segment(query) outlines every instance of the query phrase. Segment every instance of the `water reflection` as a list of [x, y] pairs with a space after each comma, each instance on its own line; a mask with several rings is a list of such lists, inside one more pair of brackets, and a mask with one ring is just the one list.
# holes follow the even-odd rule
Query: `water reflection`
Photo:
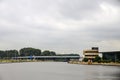
[[120, 67], [114, 66], [101, 66], [95, 65], [97, 66], [93, 65], [83, 65], [69, 64], [61, 62], [37, 62], [33, 63], [22, 63], [6, 64], [0, 64], [0, 80], [120, 80], [120, 73], [119, 75], [120, 71]]

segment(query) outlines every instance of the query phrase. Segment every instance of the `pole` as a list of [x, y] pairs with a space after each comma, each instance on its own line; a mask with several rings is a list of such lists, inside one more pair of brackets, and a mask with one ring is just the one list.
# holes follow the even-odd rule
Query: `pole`
[[115, 62], [116, 64], [116, 59], [117, 57], [115, 52], [115, 54]]

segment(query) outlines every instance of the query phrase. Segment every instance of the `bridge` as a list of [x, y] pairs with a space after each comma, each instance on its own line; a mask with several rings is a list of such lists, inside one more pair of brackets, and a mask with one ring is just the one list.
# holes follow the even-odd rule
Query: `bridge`
[[79, 60], [80, 58], [80, 56], [26, 56], [22, 57], [12, 57], [12, 59], [29, 59], [34, 60], [32, 59], [39, 60], [43, 60], [43, 61], [47, 60], [60, 61], [64, 61], [75, 60]]

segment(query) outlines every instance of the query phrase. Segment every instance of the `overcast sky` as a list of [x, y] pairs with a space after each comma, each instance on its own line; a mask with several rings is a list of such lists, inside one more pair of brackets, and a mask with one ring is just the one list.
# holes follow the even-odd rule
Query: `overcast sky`
[[83, 49], [89, 49], [93, 46], [98, 46], [100, 49], [100, 51], [107, 51], [120, 50], [120, 0], [0, 0], [0, 49], [3, 50], [14, 49], [18, 49], [18, 50], [24, 47], [29, 47], [38, 48], [42, 50], [52, 50], [58, 53], [77, 53], [82, 54]]

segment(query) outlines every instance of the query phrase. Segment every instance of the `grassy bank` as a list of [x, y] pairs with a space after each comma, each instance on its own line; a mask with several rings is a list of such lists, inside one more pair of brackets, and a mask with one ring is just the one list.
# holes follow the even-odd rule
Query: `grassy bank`
[[2, 59], [1, 61], [0, 59], [0, 64], [7, 63], [15, 63], [28, 62], [65, 62], [63, 61], [59, 61], [47, 60], [29, 60], [31, 59], [23, 60], [16, 60], [8, 59], [10, 60], [6, 59]]
[[5, 59], [3, 60], [4, 59], [0, 60], [0, 63], [13, 63], [26, 62], [36, 62], [36, 60], [14, 60], [10, 59], [10, 60]]

